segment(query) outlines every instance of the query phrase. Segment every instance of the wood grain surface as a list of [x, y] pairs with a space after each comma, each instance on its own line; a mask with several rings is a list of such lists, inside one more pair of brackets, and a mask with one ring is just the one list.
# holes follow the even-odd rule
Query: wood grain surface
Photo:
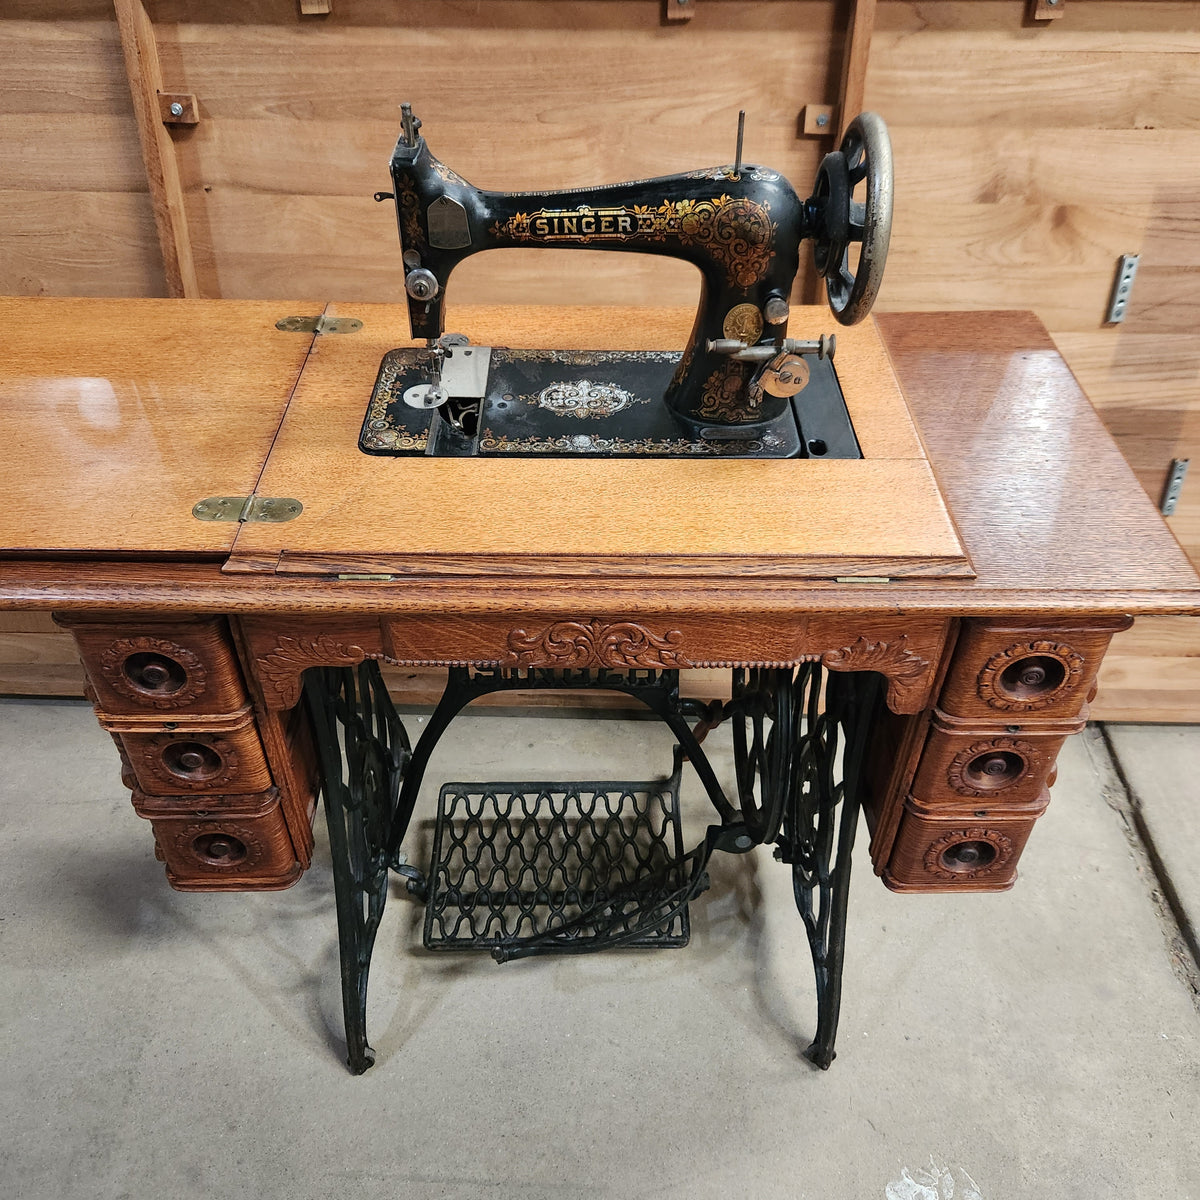
[[142, 0], [113, 0], [122, 46], [162, 258], [168, 294], [174, 297], [197, 297], [201, 294], [197, 282], [178, 167], [171, 135], [162, 120], [160, 94], [166, 91], [158, 58], [156, 33]]
[[433, 570], [388, 582], [221, 573], [220, 564], [0, 561], [0, 606], [12, 609], [114, 607], [145, 611], [494, 612], [500, 594], [507, 610], [579, 616], [581, 612], [761, 612], [1083, 614], [1200, 612], [1200, 582], [1035, 318], [1018, 314], [891, 314], [880, 324], [934, 469], [979, 578], [844, 584], [818, 580], [788, 583], [738, 571], [736, 560], [717, 574], [667, 582], [643, 574], [557, 577], [543, 571], [495, 579], [487, 586], [468, 574]]
[[[722, 461], [558, 458], [482, 459], [395, 458], [366, 455], [357, 448], [358, 435], [381, 357], [397, 344], [409, 344], [406, 308], [330, 305], [329, 313], [360, 316], [365, 328], [352, 336], [323, 338], [310, 357], [260, 479], [264, 495], [295, 496], [306, 506], [300, 517], [286, 525], [248, 524], [242, 528], [228, 569], [274, 569], [283, 555], [289, 570], [311, 573], [435, 572], [509, 577], [522, 571], [556, 573], [558, 559], [584, 560], [578, 570], [629, 571], [627, 560], [649, 560], [641, 575], [738, 573], [739, 569], [795, 576], [960, 574], [969, 571], [872, 324], [839, 332], [837, 368], [864, 451], [864, 460]], [[482, 344], [639, 349], [677, 348], [683, 346], [693, 313], [597, 309], [460, 310], [450, 310], [447, 324]], [[789, 332], [811, 338], [833, 326], [824, 309], [795, 311]]]
[[1196, 576], [1043, 328], [1030, 314], [885, 314], [878, 319], [941, 484], [982, 584], [1024, 581], [1029, 590], [1049, 594], [1066, 589], [1120, 585], [1148, 591], [1195, 587]]
[[274, 321], [295, 311], [296, 304], [146, 300], [0, 299], [0, 318], [6, 331], [0, 369], [0, 437], [13, 468], [0, 473], [0, 547], [7, 551], [80, 551], [103, 554], [162, 553], [224, 554], [233, 544], [237, 523], [199, 521], [192, 516], [192, 505], [210, 495], [247, 495], [253, 489], [311, 342], [312, 334], [277, 332]]

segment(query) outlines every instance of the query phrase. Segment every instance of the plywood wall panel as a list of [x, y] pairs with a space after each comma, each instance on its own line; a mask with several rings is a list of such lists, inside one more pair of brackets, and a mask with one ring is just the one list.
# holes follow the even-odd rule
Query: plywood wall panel
[[1102, 665], [1097, 698], [1090, 708], [1093, 719], [1108, 721], [1200, 722], [1200, 651], [1194, 618], [1140, 618], [1131, 630], [1115, 638]]
[[0, 191], [0, 295], [33, 295], [130, 296], [162, 294], [163, 278], [157, 251], [158, 244], [148, 197], [141, 193]]
[[[1090, 46], [1115, 50], [1144, 43], [1167, 52], [1179, 45], [1175, 34], [1196, 32], [1195, 0], [1081, 0], [1069, 3], [1070, 22], [1059, 21], [1060, 35], [1066, 42], [1085, 35]], [[1025, 0], [889, 0], [878, 7], [877, 30], [899, 34], [927, 33], [936, 31], [997, 32], [1021, 42], [1035, 39], [1047, 30], [1047, 22], [1030, 21]]]
[[[280, 293], [272, 279], [287, 279], [292, 291], [364, 300], [395, 299], [401, 280], [394, 216], [368, 202], [372, 191], [388, 188], [387, 163], [398, 132], [398, 102], [412, 101], [434, 152], [477, 185], [499, 189], [569, 187], [665, 173], [731, 160], [738, 107], [748, 109], [745, 158], [767, 162], [806, 184], [815, 174], [823, 146], [796, 133], [804, 99], [824, 100], [831, 89], [832, 4], [732, 0], [709, 6], [684, 28], [664, 25], [654, 4], [624, 0], [583, 5], [571, 0], [498, 0], [476, 9], [436, 0], [378, 10], [376, 26], [359, 7], [316, 25], [260, 4], [263, 23], [226, 25], [156, 7], [154, 13], [181, 19], [159, 24], [162, 71], [201, 98], [202, 123], [176, 141], [192, 237], [204, 290], [229, 297]], [[451, 286], [470, 302], [690, 302], [699, 292], [690, 270], [644, 260], [588, 254], [567, 266], [563, 254], [537, 268], [490, 255], [473, 260]]]
[[109, 295], [161, 294], [163, 276], [118, 37], [109, 5], [51, 2], [20, 13], [0, 8], [0, 210], [0, 294]]

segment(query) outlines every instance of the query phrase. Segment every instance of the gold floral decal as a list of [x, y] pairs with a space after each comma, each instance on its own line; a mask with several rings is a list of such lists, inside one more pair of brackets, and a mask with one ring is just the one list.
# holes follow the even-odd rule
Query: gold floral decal
[[493, 238], [552, 245], [639, 241], [665, 243], [672, 240], [685, 247], [701, 247], [726, 270], [729, 285], [746, 290], [762, 279], [775, 252], [771, 248], [778, 227], [769, 217], [769, 206], [747, 198], [722, 195], [713, 199], [664, 201], [656, 207], [648, 205], [597, 207], [582, 205], [574, 209], [543, 209], [517, 213], [502, 222], [494, 222], [489, 231]]
[[745, 402], [748, 378], [753, 366], [726, 357], [706, 379], [702, 389], [699, 416], [706, 419], [738, 423], [754, 422], [760, 419], [756, 411], [749, 410]]
[[592, 433], [568, 434], [552, 438], [517, 438], [485, 428], [480, 435], [479, 450], [491, 453], [537, 453], [565, 455], [605, 454], [658, 456], [663, 457], [707, 455], [732, 457], [757, 454], [769, 446], [773, 449], [780, 441], [771, 433], [760, 439], [736, 439], [716, 441], [689, 441], [685, 439], [640, 439], [606, 438]]
[[405, 450], [424, 451], [427, 445], [428, 430], [412, 431], [405, 425], [393, 422], [389, 417], [389, 405], [401, 403], [398, 381], [400, 374], [411, 367], [429, 363], [431, 355], [425, 350], [398, 350], [389, 352], [384, 357], [367, 412], [360, 444], [365, 448], [384, 450]]
[[399, 200], [404, 240], [404, 248], [411, 249], [424, 253], [427, 248], [426, 239], [419, 222], [420, 202], [412, 179], [405, 178], [399, 185]]

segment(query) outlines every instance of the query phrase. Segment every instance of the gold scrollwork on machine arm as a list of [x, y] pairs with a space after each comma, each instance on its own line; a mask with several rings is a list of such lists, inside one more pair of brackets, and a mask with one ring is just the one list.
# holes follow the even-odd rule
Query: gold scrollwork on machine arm
[[644, 242], [663, 243], [673, 240], [686, 247], [701, 247], [725, 270], [730, 286], [748, 290], [763, 277], [775, 252], [771, 249], [778, 227], [770, 220], [770, 206], [745, 197], [722, 195], [707, 199], [664, 200], [656, 207], [641, 205], [604, 207], [581, 205], [573, 209], [545, 209], [517, 213], [503, 221], [494, 222], [489, 231], [493, 238], [550, 245]]

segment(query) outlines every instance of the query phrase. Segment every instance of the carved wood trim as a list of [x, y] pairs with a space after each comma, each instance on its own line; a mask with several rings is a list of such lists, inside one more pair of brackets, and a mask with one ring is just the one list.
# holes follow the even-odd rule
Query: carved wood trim
[[256, 671], [269, 707], [289, 709], [299, 702], [302, 672], [311, 666], [357, 665], [369, 657], [381, 657], [375, 654], [368, 655], [360, 646], [346, 643], [331, 635], [318, 634], [310, 636], [297, 637], [286, 635], [278, 636], [274, 649], [256, 657]]
[[[1036, 711], [1053, 705], [1078, 686], [1083, 675], [1085, 663], [1084, 657], [1068, 644], [1049, 640], [1033, 640], [1011, 645], [990, 658], [979, 673], [977, 684], [978, 695], [991, 707], [1004, 711]], [[1002, 677], [1007, 670], [1021, 660], [1030, 657], [1050, 658], [1061, 664], [1064, 676], [1058, 684], [1037, 695], [1021, 696], [1011, 693], [1003, 686]]]
[[[925, 871], [936, 878], [946, 881], [981, 880], [1003, 872], [1009, 867], [1013, 851], [1013, 841], [1001, 831], [980, 826], [973, 826], [946, 832], [929, 845], [924, 855], [923, 862]], [[991, 862], [974, 869], [951, 870], [942, 864], [942, 854], [952, 846], [962, 842], [983, 842], [995, 848], [996, 856]]]
[[[169, 709], [192, 703], [206, 691], [208, 671], [199, 657], [191, 650], [170, 640], [145, 636], [117, 639], [100, 656], [99, 664], [102, 677], [113, 690], [138, 704], [159, 709]], [[182, 684], [172, 691], [159, 693], [136, 686], [124, 670], [127, 660], [138, 653], [158, 655], [170, 660], [178, 665], [186, 677]]]
[[[947, 769], [947, 779], [950, 786], [958, 794], [970, 797], [992, 797], [1028, 782], [1035, 777], [1038, 751], [1030, 742], [1012, 737], [996, 737], [977, 741], [961, 750], [956, 754]], [[989, 787], [981, 787], [970, 782], [966, 770], [973, 760], [990, 752], [1009, 752], [1019, 757], [1023, 763], [1021, 773]]]
[[870, 641], [866, 636], [859, 636], [853, 643], [821, 655], [820, 662], [832, 671], [876, 671], [888, 678], [888, 704], [895, 712], [910, 712], [920, 707], [933, 662], [910, 649], [908, 634], [903, 634], [893, 640]]
[[644, 625], [630, 621], [606, 621], [594, 618], [586, 621], [557, 621], [539, 631], [529, 632], [524, 628], [513, 629], [506, 638], [507, 653], [497, 661], [504, 667], [582, 668], [587, 667], [685, 669], [697, 665], [682, 652], [684, 633], [676, 628], [657, 634]]

